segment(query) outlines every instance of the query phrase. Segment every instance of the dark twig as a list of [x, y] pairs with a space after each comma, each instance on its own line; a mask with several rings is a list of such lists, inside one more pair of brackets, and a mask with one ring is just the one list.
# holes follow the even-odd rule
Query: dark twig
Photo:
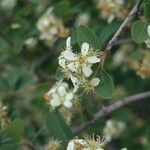
[[136, 15], [138, 14], [140, 7], [143, 1], [144, 0], [138, 0], [137, 2], [132, 9], [129, 14], [123, 22], [119, 28], [111, 39], [106, 46], [104, 51], [107, 53], [111, 50], [111, 48], [115, 45], [120, 34], [126, 26], [131, 19]]
[[104, 107], [99, 111], [95, 114], [93, 115], [93, 119], [89, 120], [90, 121], [85, 122], [80, 125], [76, 127], [72, 128], [73, 133], [77, 134], [78, 133], [82, 131], [83, 130], [84, 130], [92, 124], [94, 123], [98, 120], [108, 115], [122, 107], [123, 107], [131, 103], [135, 102], [148, 98], [150, 98], [150, 91], [146, 92], [145, 92], [131, 96], [124, 98], [123, 98], [112, 104], [110, 106]]

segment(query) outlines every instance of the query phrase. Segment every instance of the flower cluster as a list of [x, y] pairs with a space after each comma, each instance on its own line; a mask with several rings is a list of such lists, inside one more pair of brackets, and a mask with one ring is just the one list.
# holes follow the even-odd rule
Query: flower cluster
[[70, 78], [75, 88], [75, 92], [77, 90], [79, 86], [84, 87], [84, 88], [86, 91], [90, 91], [94, 90], [94, 86], [95, 88], [99, 83], [100, 82], [99, 78], [97, 78], [93, 77], [89, 79], [93, 72], [93, 70], [91, 69], [93, 65], [101, 61], [99, 57], [98, 59], [97, 52], [94, 51], [93, 48], [90, 48], [90, 45], [87, 43], [86, 42], [82, 44], [81, 48], [81, 52], [77, 54], [73, 52], [73, 50], [71, 46], [71, 37], [68, 37], [66, 43], [66, 47], [65, 51], [62, 51], [59, 57], [59, 64], [61, 67], [64, 74], [66, 78]]
[[126, 13], [125, 10], [127, 9], [123, 9], [125, 1], [123, 0], [96, 0], [96, 5], [98, 10], [99, 8], [100, 12], [100, 15], [103, 19], [107, 20], [108, 23], [111, 23], [114, 19], [114, 18], [118, 17], [116, 18], [122, 18], [124, 17]]
[[66, 82], [58, 81], [60, 82], [56, 82], [54, 86], [53, 84], [53, 87], [47, 92], [45, 96], [46, 100], [48, 100], [49, 103], [52, 109], [55, 109], [57, 107], [64, 106], [66, 108], [71, 108], [73, 106], [73, 102], [76, 98], [75, 93], [73, 90], [70, 90], [68, 84]]
[[139, 51], [138, 49], [138, 54], [139, 52], [142, 58], [142, 60], [130, 60], [128, 61], [129, 65], [130, 68], [136, 71], [137, 76], [138, 75], [143, 79], [150, 77], [150, 51], [145, 50], [141, 49]]
[[67, 150], [80, 150], [78, 149], [85, 150], [104, 150], [104, 148], [103, 148], [107, 142], [108, 141], [104, 138], [100, 138], [102, 137], [98, 136], [95, 138], [94, 139], [94, 135], [92, 136], [88, 136], [83, 139], [74, 139], [70, 141], [67, 147]]
[[148, 35], [149, 35], [149, 39], [148, 39], [145, 41], [147, 48], [150, 48], [150, 24], [147, 29]]
[[68, 33], [68, 29], [64, 27], [62, 20], [61, 20], [58, 18], [52, 13], [53, 9], [53, 8], [50, 7], [46, 12], [46, 13], [42, 15], [40, 19], [38, 20], [37, 24], [37, 28], [40, 32], [41, 33], [40, 38], [41, 40], [45, 40], [46, 44], [50, 46], [56, 41], [58, 37], [65, 37]]
[[14, 8], [16, 6], [17, 0], [1, 0], [0, 3], [0, 7], [5, 10], [10, 10]]
[[108, 140], [111, 141], [112, 138], [118, 138], [124, 130], [125, 129], [125, 125], [124, 122], [121, 121], [109, 120], [106, 122], [106, 124], [103, 130], [103, 133]]
[[[108, 140], [106, 138], [98, 136], [98, 134], [95, 138], [94, 135], [91, 136], [87, 136], [81, 139], [78, 139], [76, 136], [76, 138], [71, 140], [68, 144], [66, 150], [105, 150], [105, 147], [108, 142]], [[62, 145], [61, 146], [61, 141], [60, 141], [56, 139], [56, 141], [53, 137], [52, 139], [50, 139], [49, 143], [45, 146], [44, 150], [57, 150], [61, 149]], [[126, 148], [122, 148], [121, 150], [127, 150]]]

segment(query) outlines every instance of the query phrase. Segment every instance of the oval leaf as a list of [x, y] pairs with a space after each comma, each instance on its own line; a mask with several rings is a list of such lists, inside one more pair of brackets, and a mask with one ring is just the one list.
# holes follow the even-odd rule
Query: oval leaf
[[139, 20], [135, 22], [132, 27], [131, 30], [133, 40], [137, 43], [141, 43], [148, 39], [149, 38], [147, 30], [148, 24], [149, 23], [147, 23]]
[[99, 75], [100, 83], [97, 89], [96, 90], [98, 95], [103, 98], [106, 99], [107, 99], [111, 98], [114, 90], [114, 87], [112, 79], [108, 73], [104, 71], [104, 70], [103, 68], [100, 72], [100, 77]]
[[49, 135], [55, 139], [58, 139], [62, 141], [63, 142], [67, 143], [69, 140], [70, 139], [72, 138], [72, 134], [71, 130], [67, 125], [61, 115], [57, 112], [51, 112], [53, 113], [49, 113], [46, 117], [46, 125], [49, 132]]
[[77, 41], [80, 47], [81, 47], [81, 45], [85, 42], [86, 42], [91, 45], [89, 46], [91, 47], [95, 50], [99, 50], [101, 49], [101, 45], [99, 40], [95, 33], [92, 31], [87, 27], [80, 25], [82, 26], [77, 27], [76, 31]]

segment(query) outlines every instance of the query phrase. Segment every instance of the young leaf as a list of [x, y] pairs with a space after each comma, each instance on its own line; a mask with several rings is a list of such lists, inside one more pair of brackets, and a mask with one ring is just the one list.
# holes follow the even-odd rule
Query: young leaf
[[77, 41], [80, 47], [81, 47], [81, 45], [85, 42], [87, 42], [90, 46], [91, 47], [95, 50], [99, 50], [101, 49], [101, 45], [99, 40], [95, 33], [92, 32], [94, 31], [92, 31], [87, 27], [80, 25], [82, 26], [77, 27], [76, 31]]
[[148, 24], [149, 23], [147, 23], [139, 20], [135, 22], [132, 27], [131, 30], [133, 40], [137, 43], [141, 43], [148, 39], [149, 38], [147, 30]]
[[150, 16], [150, 1], [148, 1], [144, 3], [144, 14], [145, 18], [148, 18], [149, 20]]
[[8, 134], [9, 135], [13, 137], [13, 138], [17, 138], [18, 139], [22, 136], [24, 129], [24, 124], [22, 120], [20, 119], [15, 119], [14, 121], [10, 123], [6, 130], [6, 131]]
[[102, 69], [101, 70], [99, 75], [100, 81], [100, 83], [97, 89], [96, 90], [98, 95], [103, 98], [106, 99], [107, 99], [111, 98], [114, 90], [114, 87], [112, 79], [108, 73], [104, 71], [106, 70]]
[[72, 134], [71, 130], [67, 125], [61, 115], [57, 112], [53, 112], [49, 113], [46, 117], [46, 125], [48, 129], [49, 135], [55, 139], [58, 139], [65, 143], [67, 143], [69, 140], [70, 139], [72, 138]]

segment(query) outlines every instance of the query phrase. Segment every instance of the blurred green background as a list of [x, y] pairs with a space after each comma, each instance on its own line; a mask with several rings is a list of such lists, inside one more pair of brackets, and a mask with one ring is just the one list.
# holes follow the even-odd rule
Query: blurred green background
[[[58, 65], [58, 57], [61, 51], [65, 46], [65, 40], [69, 35], [73, 36], [74, 34], [75, 27], [81, 24], [85, 25], [92, 29], [100, 39], [103, 47], [119, 26], [136, 0], [125, 0], [123, 6], [119, 6], [120, 4], [115, 3], [117, 12], [113, 12], [114, 16], [114, 19], [109, 18], [111, 14], [111, 10], [107, 9], [107, 4], [98, 9], [98, 2], [93, 0], [10, 0], [1, 0], [0, 3], [0, 101], [3, 106], [7, 106], [8, 116], [11, 121], [19, 117], [22, 121], [22, 126], [20, 127], [24, 129], [20, 139], [29, 141], [34, 145], [40, 148], [44, 147], [48, 143], [50, 138], [44, 124], [45, 116], [49, 111], [49, 107], [44, 99], [44, 95], [49, 89], [55, 81], [55, 72]], [[78, 125], [84, 121], [89, 119], [91, 115], [99, 110], [104, 105], [108, 105], [122, 97], [123, 97], [150, 90], [150, 74], [138, 73], [135, 65], [141, 65], [145, 55], [145, 51], [150, 54], [149, 50], [144, 43], [140, 45], [135, 44], [132, 40], [130, 30], [132, 21], [124, 30], [119, 38], [118, 42], [113, 48], [105, 63], [105, 67], [108, 73], [112, 76], [115, 85], [115, 89], [112, 100], [105, 100], [89, 95], [84, 95], [81, 104], [81, 110], [75, 113], [70, 123], [71, 126]], [[115, 112], [111, 115], [97, 122], [85, 131], [80, 134], [79, 137], [87, 133], [101, 134], [105, 125], [105, 121], [110, 118], [115, 120], [122, 121], [126, 124], [125, 130], [119, 137], [112, 140], [109, 144], [108, 149], [115, 150], [125, 147], [129, 150], [150, 150], [150, 120], [149, 116], [150, 112], [150, 103], [148, 99], [130, 105]], [[59, 35], [60, 31], [52, 37], [53, 42], [46, 39], [41, 39], [40, 36], [42, 33], [37, 27], [37, 22], [49, 7], [53, 7], [53, 13], [59, 21], [60, 19], [64, 28], [67, 29], [67, 33], [63, 35]], [[20, 144], [15, 145], [15, 149], [24, 149], [26, 148]], [[78, 46], [74, 38], [72, 44], [77, 50]], [[109, 15], [102, 15], [105, 10]]]

